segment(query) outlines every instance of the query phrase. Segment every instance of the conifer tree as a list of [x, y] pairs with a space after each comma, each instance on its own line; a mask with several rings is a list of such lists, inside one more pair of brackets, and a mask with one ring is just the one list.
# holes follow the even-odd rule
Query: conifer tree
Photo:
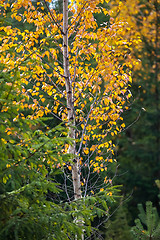
[[142, 205], [143, 204], [138, 204], [139, 214], [139, 219], [136, 219], [135, 222], [136, 226], [132, 228], [132, 232], [134, 236], [134, 239], [141, 240], [139, 239], [146, 240], [156, 240], [160, 239], [160, 218], [158, 214], [158, 212], [156, 208], [152, 206], [152, 202], [148, 201], [147, 203], [146, 201], [146, 212], [144, 209]]

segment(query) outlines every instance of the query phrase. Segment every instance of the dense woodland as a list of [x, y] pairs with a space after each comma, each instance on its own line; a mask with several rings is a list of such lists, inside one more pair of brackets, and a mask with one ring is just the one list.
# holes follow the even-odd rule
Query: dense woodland
[[131, 1], [105, 0], [38, 0], [0, 0], [0, 7], [0, 240], [70, 240], [102, 240], [160, 240], [160, 139], [160, 113], [159, 44], [160, 0], [135, 0]]

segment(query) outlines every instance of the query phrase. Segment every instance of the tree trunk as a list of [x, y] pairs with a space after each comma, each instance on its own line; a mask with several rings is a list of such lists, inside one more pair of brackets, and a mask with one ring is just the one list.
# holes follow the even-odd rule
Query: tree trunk
[[[69, 136], [70, 138], [75, 139], [75, 124], [74, 105], [74, 99], [72, 85], [70, 78], [69, 69], [68, 47], [68, 0], [63, 0], [63, 62], [65, 81], [67, 97], [67, 108], [68, 114], [69, 132]], [[80, 181], [79, 164], [78, 159], [74, 158], [73, 161], [72, 170], [72, 174], [74, 193], [74, 199], [76, 200], [80, 198], [81, 198], [81, 186]], [[69, 146], [69, 150], [68, 151], [69, 153], [74, 155], [75, 157], [76, 151], [76, 143], [75, 141], [72, 143], [74, 144]]]

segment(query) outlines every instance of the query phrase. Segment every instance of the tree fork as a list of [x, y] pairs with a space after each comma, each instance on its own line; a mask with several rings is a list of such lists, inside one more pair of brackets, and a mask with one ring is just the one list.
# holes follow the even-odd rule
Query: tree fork
[[[63, 65], [64, 71], [65, 81], [67, 96], [67, 104], [68, 116], [69, 130], [69, 134], [68, 136], [73, 139], [75, 139], [75, 121], [74, 108], [73, 93], [72, 84], [70, 79], [69, 68], [68, 48], [68, 0], [63, 0]], [[81, 198], [81, 187], [80, 180], [79, 167], [79, 163], [78, 159], [74, 159], [74, 161], [72, 167], [72, 174], [74, 193], [74, 199], [76, 200]], [[69, 148], [68, 152], [71, 154], [75, 155], [76, 151], [76, 144], [74, 140], [73, 145], [70, 145]]]

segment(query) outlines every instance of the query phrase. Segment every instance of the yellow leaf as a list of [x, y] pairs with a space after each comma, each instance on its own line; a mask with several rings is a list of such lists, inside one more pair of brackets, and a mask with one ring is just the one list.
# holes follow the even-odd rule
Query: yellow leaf
[[83, 150], [85, 154], [88, 154], [89, 153], [89, 149], [87, 148], [86, 148]]
[[106, 194], [109, 196], [112, 196], [112, 192], [110, 192]]
[[82, 129], [84, 129], [84, 124], [81, 124]]
[[71, 172], [72, 169], [72, 166], [68, 166], [68, 168]]
[[3, 178], [3, 183], [6, 184], [6, 183], [8, 179], [9, 178], [5, 175]]
[[102, 188], [101, 187], [100, 192], [103, 192], [104, 190], [104, 188]]
[[3, 138], [1, 138], [1, 141], [5, 144], [8, 142]]
[[7, 135], [11, 135], [12, 133], [13, 132], [9, 131], [8, 130]]

